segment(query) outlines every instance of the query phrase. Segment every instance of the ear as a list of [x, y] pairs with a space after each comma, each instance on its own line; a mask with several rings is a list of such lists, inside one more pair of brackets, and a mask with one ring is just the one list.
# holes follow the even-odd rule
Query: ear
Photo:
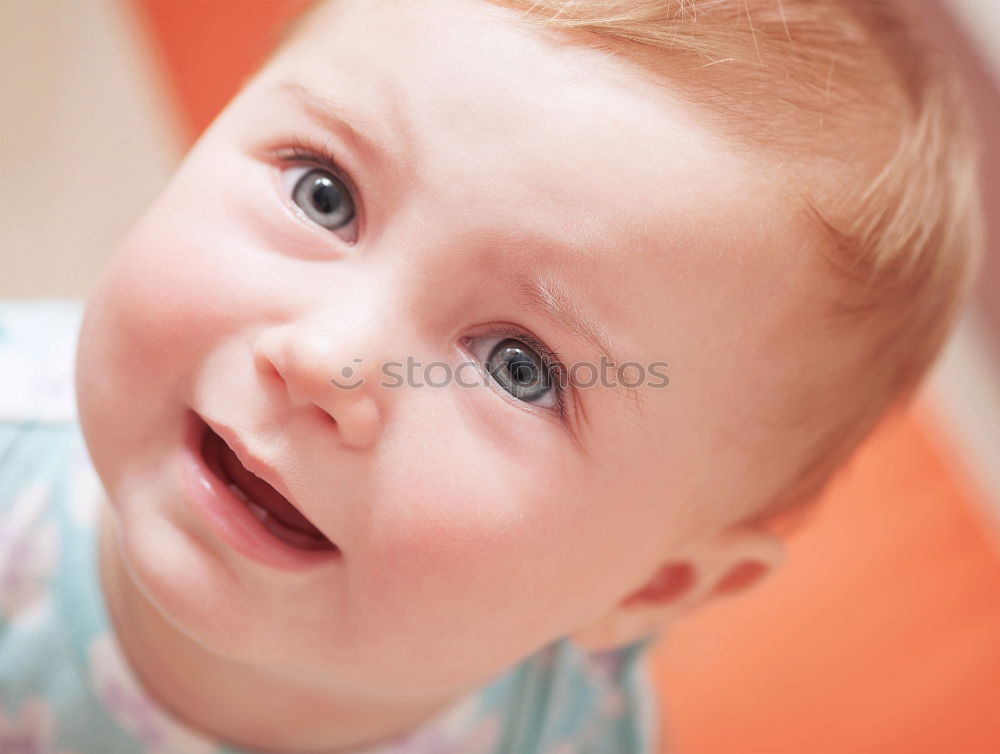
[[680, 616], [705, 603], [742, 592], [757, 584], [779, 566], [784, 558], [784, 546], [780, 539], [768, 531], [748, 525], [722, 531], [679, 556], [665, 561], [640, 585], [622, 597], [610, 610], [595, 621], [572, 632], [569, 637], [581, 648], [598, 651], [620, 647], [660, 631]]

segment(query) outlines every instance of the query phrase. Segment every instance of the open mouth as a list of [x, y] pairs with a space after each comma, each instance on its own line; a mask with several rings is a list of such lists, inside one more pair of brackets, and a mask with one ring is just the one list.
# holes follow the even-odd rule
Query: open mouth
[[337, 550], [336, 546], [297, 509], [294, 505], [268, 483], [245, 468], [228, 444], [206, 424], [201, 449], [206, 463], [212, 471], [246, 506], [257, 520], [276, 538], [294, 548], [308, 550]]

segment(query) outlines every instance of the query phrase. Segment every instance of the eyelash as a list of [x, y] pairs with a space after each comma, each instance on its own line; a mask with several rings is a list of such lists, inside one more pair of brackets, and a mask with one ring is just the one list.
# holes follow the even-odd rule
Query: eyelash
[[[561, 423], [568, 428], [570, 424], [569, 399], [566, 388], [561, 379], [561, 375], [565, 374], [565, 368], [560, 360], [561, 355], [530, 333], [509, 324], [492, 324], [479, 334], [480, 336], [499, 337], [507, 337], [519, 340], [533, 349], [540, 356], [543, 366], [556, 394], [556, 407], [554, 411]], [[360, 196], [356, 186], [347, 173], [341, 168], [327, 145], [312, 140], [307, 137], [296, 136], [291, 139], [288, 147], [275, 153], [275, 158], [284, 163], [310, 163], [328, 170], [341, 181], [350, 191], [357, 210], [359, 225], [362, 219]], [[363, 229], [358, 229], [359, 238]]]
[[359, 238], [363, 230], [362, 224], [364, 215], [359, 190], [347, 172], [341, 168], [327, 144], [314, 141], [308, 137], [297, 136], [290, 139], [289, 146], [274, 153], [274, 158], [283, 163], [308, 163], [327, 170], [342, 182], [349, 191], [357, 214], [358, 230]]

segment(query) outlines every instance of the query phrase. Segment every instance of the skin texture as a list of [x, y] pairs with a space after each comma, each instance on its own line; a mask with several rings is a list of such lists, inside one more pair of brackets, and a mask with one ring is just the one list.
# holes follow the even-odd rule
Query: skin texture
[[[124, 242], [88, 301], [78, 353], [77, 388], [83, 431], [110, 502], [101, 516], [100, 567], [112, 617], [133, 664], [152, 693], [187, 722], [242, 745], [289, 751], [343, 748], [404, 730], [557, 637], [573, 634], [584, 647], [616, 646], [656, 630], [698, 603], [752, 583], [781, 560], [780, 542], [738, 522], [781, 484], [802, 442], [774, 421], [807, 369], [791, 355], [805, 334], [816, 287], [808, 229], [768, 166], [705, 130], [692, 107], [605, 54], [520, 24], [508, 9], [460, 0], [395, 3], [349, 0], [319, 10], [309, 27], [256, 77], [216, 120]], [[523, 303], [509, 279], [519, 271], [539, 271], [573, 297], [634, 362], [669, 361], [670, 386], [627, 397], [603, 386], [571, 391], [565, 424], [552, 409], [521, 403], [495, 385], [385, 388], [378, 369], [387, 360], [442, 361], [454, 367], [484, 352], [468, 339], [492, 323], [509, 323], [538, 337], [569, 363], [599, 360], [595, 350]], [[186, 505], [180, 481], [180, 438], [189, 407], [225, 425], [280, 476], [299, 509], [341, 549], [341, 559], [295, 573], [259, 564], [229, 547]], [[290, 171], [310, 161], [286, 156], [296, 142], [328, 147], [356, 189], [359, 224], [333, 233], [307, 218], [290, 199]], [[307, 115], [289, 82], [319, 92], [379, 148], [378, 159]], [[365, 382], [355, 390], [331, 384], [346, 365]]]

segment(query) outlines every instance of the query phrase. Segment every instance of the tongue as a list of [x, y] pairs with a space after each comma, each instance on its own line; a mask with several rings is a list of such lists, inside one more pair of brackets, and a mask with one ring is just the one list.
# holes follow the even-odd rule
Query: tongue
[[244, 467], [232, 451], [224, 442], [220, 442], [220, 454], [222, 464], [231, 481], [237, 484], [246, 494], [248, 498], [256, 503], [286, 526], [313, 536], [320, 540], [328, 539], [283, 496], [269, 484], [253, 474]]

